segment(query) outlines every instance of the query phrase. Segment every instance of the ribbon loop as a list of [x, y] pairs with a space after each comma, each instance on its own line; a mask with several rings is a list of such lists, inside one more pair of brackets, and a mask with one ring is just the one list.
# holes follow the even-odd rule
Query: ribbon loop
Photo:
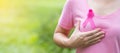
[[86, 27], [88, 23], [90, 23], [93, 30], [95, 27], [96, 27], [94, 21], [93, 20], [94, 14], [92, 10], [91, 8], [88, 13], [87, 18], [83, 24], [84, 29]]

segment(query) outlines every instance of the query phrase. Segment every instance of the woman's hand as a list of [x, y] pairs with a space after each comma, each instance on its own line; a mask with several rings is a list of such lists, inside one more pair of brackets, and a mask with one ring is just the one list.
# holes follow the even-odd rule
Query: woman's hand
[[100, 30], [102, 29], [98, 28], [94, 30], [86, 32], [80, 32], [80, 28], [79, 30], [80, 26], [80, 22], [79, 20], [74, 31], [71, 36], [68, 40], [66, 44], [71, 48], [79, 48], [77, 47], [84, 48], [90, 46], [97, 43], [101, 41], [101, 40], [104, 36], [104, 32]]

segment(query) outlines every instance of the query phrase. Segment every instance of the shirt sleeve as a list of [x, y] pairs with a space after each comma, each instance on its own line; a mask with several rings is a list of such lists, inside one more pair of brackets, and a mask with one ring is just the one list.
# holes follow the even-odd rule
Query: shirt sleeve
[[69, 30], [73, 28], [73, 22], [72, 9], [71, 1], [69, 0], [67, 0], [65, 4], [61, 15], [59, 20], [58, 25], [59, 26], [65, 29]]

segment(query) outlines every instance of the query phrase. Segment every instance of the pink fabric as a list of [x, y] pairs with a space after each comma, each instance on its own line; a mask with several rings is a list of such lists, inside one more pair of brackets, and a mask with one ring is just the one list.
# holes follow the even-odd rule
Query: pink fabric
[[[102, 28], [102, 30], [106, 32], [105, 37], [101, 42], [91, 46], [84, 49], [77, 48], [76, 53], [120, 53], [120, 9], [114, 12], [104, 16], [102, 16], [98, 15], [94, 13], [93, 12], [94, 16], [90, 18], [89, 16], [88, 16], [90, 8], [91, 9], [88, 5], [86, 0], [67, 0], [67, 1], [63, 10], [62, 13], [61, 17], [60, 17], [58, 25], [64, 28], [65, 29], [69, 30], [73, 28], [75, 26], [76, 22], [76, 18], [80, 18], [81, 22], [80, 32], [81, 31], [83, 32], [93, 30], [93, 28]], [[89, 17], [90, 19], [88, 20]], [[92, 19], [92, 23], [91, 21]]]

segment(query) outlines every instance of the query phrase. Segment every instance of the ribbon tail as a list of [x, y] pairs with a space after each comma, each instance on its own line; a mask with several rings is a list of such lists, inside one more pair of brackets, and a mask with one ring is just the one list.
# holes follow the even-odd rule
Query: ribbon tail
[[90, 22], [92, 29], [96, 28], [94, 21], [91, 19]]
[[83, 24], [83, 28], [85, 28], [87, 24], [90, 20], [88, 17]]

